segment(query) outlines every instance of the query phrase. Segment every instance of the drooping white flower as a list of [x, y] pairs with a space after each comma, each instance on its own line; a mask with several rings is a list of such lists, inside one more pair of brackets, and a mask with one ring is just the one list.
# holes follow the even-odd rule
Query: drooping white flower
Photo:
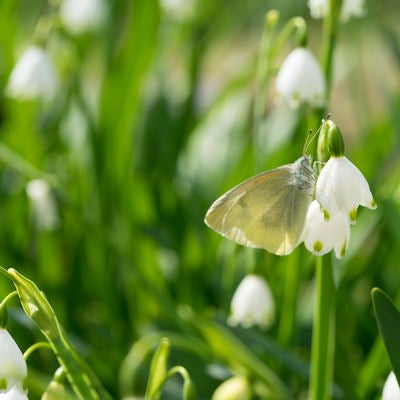
[[71, 33], [75, 35], [79, 35], [83, 33], [96, 30], [105, 24], [108, 13], [107, 3], [103, 0], [63, 0], [59, 11], [61, 20], [66, 29]]
[[6, 94], [11, 97], [21, 100], [30, 100], [39, 99], [50, 100], [56, 94], [58, 85], [58, 79], [51, 60], [48, 54], [43, 48], [35, 46], [31, 46], [24, 52], [17, 62], [12, 71], [6, 89]]
[[334, 250], [337, 258], [341, 258], [344, 256], [347, 249], [350, 238], [350, 225], [346, 216], [339, 211], [334, 214], [330, 215], [329, 219], [326, 219], [323, 211], [317, 200], [313, 200], [308, 209], [304, 229], [302, 235], [302, 239], [306, 248], [315, 255], [319, 255], [320, 256], [326, 254], [332, 250]]
[[[365, 0], [343, 0], [341, 10], [340, 18], [342, 22], [346, 22], [350, 17], [361, 17], [365, 16]], [[329, 0], [308, 0], [308, 6], [310, 10], [310, 13], [313, 18], [324, 18], [328, 14], [329, 10]]]
[[[4, 394], [12, 390], [16, 393], [18, 391], [24, 394], [23, 382], [27, 375], [27, 366], [22, 354], [18, 346], [7, 330], [3, 328], [0, 328], [0, 381], [7, 386], [0, 391]], [[4, 397], [10, 399], [15, 397]]]
[[13, 386], [10, 390], [3, 392], [5, 391], [0, 391], [0, 400], [29, 400], [26, 392], [16, 385], [17, 386]]
[[323, 105], [325, 100], [326, 84], [325, 79], [320, 66], [311, 51], [303, 47], [299, 47], [294, 50], [287, 56], [280, 69], [276, 79], [276, 89], [278, 96], [288, 103], [292, 108], [296, 108], [303, 102], [307, 102], [313, 106], [319, 106]]
[[174, 19], [181, 21], [186, 21], [192, 19], [195, 13], [196, 8], [197, 4], [197, 0], [160, 0], [160, 6], [163, 11], [169, 16]]
[[383, 389], [382, 396], [382, 400], [400, 400], [400, 387], [398, 383], [395, 375], [392, 370], [392, 372], [390, 372], [385, 382]]
[[261, 277], [254, 275], [248, 275], [241, 281], [234, 294], [231, 303], [231, 314], [227, 322], [233, 325], [241, 324], [245, 327], [249, 327], [253, 325], [258, 325], [263, 328], [267, 328], [273, 323], [274, 319], [275, 306], [271, 291], [266, 281]]
[[251, 396], [251, 393], [248, 381], [244, 377], [240, 376], [235, 376], [223, 382], [214, 392], [211, 400], [250, 400]]
[[322, 169], [316, 184], [316, 198], [322, 206], [327, 212], [331, 216], [340, 211], [349, 217], [351, 223], [355, 223], [357, 214], [357, 209], [359, 205], [372, 209], [376, 209], [376, 204], [371, 193], [368, 183], [358, 168], [353, 164], [344, 156], [331, 157]]
[[59, 221], [56, 204], [51, 192], [51, 190], [47, 182], [41, 179], [35, 179], [28, 182], [26, 189], [27, 194], [30, 201], [34, 219], [39, 228], [45, 230], [52, 230], [57, 228]]

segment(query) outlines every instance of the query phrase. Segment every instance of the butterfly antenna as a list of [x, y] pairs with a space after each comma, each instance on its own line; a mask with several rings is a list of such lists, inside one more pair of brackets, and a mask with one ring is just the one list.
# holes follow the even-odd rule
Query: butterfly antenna
[[328, 113], [325, 119], [322, 119], [322, 122], [320, 126], [314, 134], [313, 135], [312, 129], [310, 129], [308, 135], [307, 135], [303, 151], [304, 156], [305, 155], [309, 147], [315, 138], [319, 133], [322, 127], [326, 121], [330, 119], [331, 115], [331, 113]]

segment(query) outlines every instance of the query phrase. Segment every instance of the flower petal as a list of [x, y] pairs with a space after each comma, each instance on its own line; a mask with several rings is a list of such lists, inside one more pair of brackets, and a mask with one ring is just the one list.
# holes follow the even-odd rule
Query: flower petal
[[329, 219], [326, 219], [323, 211], [317, 200], [314, 200], [310, 205], [307, 213], [305, 227], [302, 234], [302, 239], [306, 248], [315, 255], [324, 255], [334, 249], [336, 257], [340, 259], [345, 255], [350, 238], [350, 228], [348, 219], [340, 212], [330, 215]]

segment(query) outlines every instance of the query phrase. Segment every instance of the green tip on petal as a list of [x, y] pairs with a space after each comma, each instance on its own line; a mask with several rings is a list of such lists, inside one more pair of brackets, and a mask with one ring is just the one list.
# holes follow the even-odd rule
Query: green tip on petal
[[0, 378], [0, 390], [6, 390], [7, 388], [7, 380], [4, 378]]
[[349, 215], [350, 221], [353, 223], [355, 223], [357, 218], [357, 208], [352, 208], [354, 209], [350, 210]]
[[323, 247], [323, 243], [320, 241], [316, 241], [313, 246], [313, 250], [316, 252], [318, 252], [322, 251]]
[[347, 242], [345, 241], [342, 246], [342, 247], [340, 251], [340, 258], [343, 258], [345, 255], [347, 246]]
[[377, 207], [377, 205], [374, 199], [373, 198], [370, 204], [370, 208], [372, 209], [376, 209]]
[[328, 221], [330, 220], [330, 215], [328, 211], [326, 209], [322, 208], [323, 213], [324, 217], [325, 220]]

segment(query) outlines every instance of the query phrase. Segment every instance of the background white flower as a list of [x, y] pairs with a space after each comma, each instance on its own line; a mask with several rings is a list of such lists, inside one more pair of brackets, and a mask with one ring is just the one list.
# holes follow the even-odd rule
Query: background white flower
[[234, 294], [231, 303], [231, 314], [227, 322], [233, 325], [241, 324], [245, 327], [249, 327], [253, 325], [259, 325], [260, 327], [267, 328], [272, 324], [274, 320], [275, 306], [271, 291], [266, 281], [259, 276], [253, 275], [248, 275], [241, 281]]
[[307, 213], [305, 225], [302, 235], [302, 239], [306, 248], [315, 255], [324, 255], [334, 249], [336, 257], [340, 259], [344, 256], [347, 249], [350, 238], [350, 226], [347, 217], [339, 211], [331, 215], [328, 221], [325, 217], [320, 205], [316, 199], [310, 205]]
[[32, 208], [33, 216], [38, 227], [45, 230], [52, 230], [58, 227], [59, 221], [57, 209], [55, 201], [52, 195], [51, 190], [47, 182], [41, 179], [36, 179], [28, 182], [26, 190]]
[[276, 91], [279, 97], [285, 100], [291, 107], [296, 108], [303, 102], [307, 102], [313, 106], [319, 106], [323, 105], [325, 100], [326, 84], [325, 79], [320, 66], [311, 51], [303, 47], [299, 47], [294, 50], [287, 56], [280, 69], [276, 79]]
[[316, 198], [325, 210], [331, 215], [335, 214], [339, 210], [348, 216], [353, 224], [356, 220], [356, 212], [359, 205], [372, 209], [376, 209], [376, 204], [374, 200], [367, 181], [358, 168], [344, 156], [338, 157], [331, 157], [325, 165], [317, 179], [316, 188]]
[[400, 400], [400, 387], [397, 381], [395, 374], [392, 372], [390, 372], [385, 382], [383, 389], [382, 396], [382, 400]]
[[66, 29], [71, 33], [77, 35], [90, 31], [96, 30], [105, 24], [108, 13], [108, 8], [105, 0], [63, 0], [59, 11], [61, 20]]
[[251, 393], [250, 389], [249, 384], [245, 378], [241, 376], [235, 376], [223, 382], [214, 392], [211, 400], [249, 400], [251, 397]]
[[58, 85], [58, 80], [51, 60], [48, 54], [43, 48], [35, 46], [31, 46], [24, 52], [17, 62], [12, 71], [6, 89], [6, 94], [11, 97], [22, 100], [30, 100], [42, 98], [49, 101], [56, 94]]
[[[9, 391], [14, 388], [20, 392], [24, 392], [23, 385], [23, 381], [27, 375], [27, 365], [19, 348], [12, 337], [6, 329], [0, 328], [0, 380], [5, 380], [7, 387], [3, 393]], [[7, 397], [11, 399], [12, 397]]]
[[[362, 17], [366, 14], [365, 7], [365, 0], [343, 0], [340, 17], [342, 22], [346, 22], [351, 16], [358, 17]], [[313, 18], [324, 18], [328, 14], [329, 8], [329, 0], [308, 0], [308, 6], [310, 10], [310, 13]]]

